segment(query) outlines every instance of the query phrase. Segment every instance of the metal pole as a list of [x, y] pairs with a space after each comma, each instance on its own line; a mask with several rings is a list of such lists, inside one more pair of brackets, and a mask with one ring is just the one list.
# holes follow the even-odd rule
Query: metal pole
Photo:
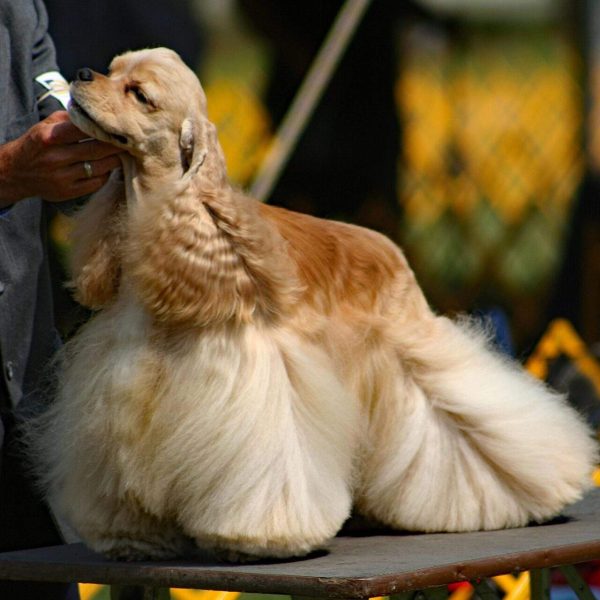
[[531, 600], [550, 600], [550, 570], [547, 568], [543, 568], [539, 569], [532, 569], [530, 572], [530, 596]]
[[347, 0], [340, 10], [316, 57], [313, 62], [292, 103], [287, 111], [256, 176], [249, 190], [249, 195], [263, 201], [268, 198], [278, 180], [328, 83], [363, 16], [373, 0]]

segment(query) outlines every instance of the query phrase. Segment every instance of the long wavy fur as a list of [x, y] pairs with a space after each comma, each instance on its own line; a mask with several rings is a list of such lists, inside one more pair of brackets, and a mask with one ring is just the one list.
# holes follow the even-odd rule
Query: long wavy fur
[[[194, 545], [223, 552], [227, 557], [301, 555], [321, 546], [338, 531], [352, 507], [393, 527], [426, 531], [465, 531], [511, 527], [551, 518], [587, 489], [597, 450], [586, 424], [564, 399], [491, 350], [484, 334], [468, 322], [454, 322], [431, 312], [400, 250], [379, 234], [354, 226], [317, 219], [257, 203], [229, 187], [214, 128], [206, 119], [204, 95], [196, 79], [171, 51], [160, 49], [126, 54], [114, 60], [110, 77], [97, 76], [72, 90], [93, 122], [74, 116], [80, 126], [101, 139], [116, 131], [127, 140], [124, 168], [126, 201], [99, 196], [80, 216], [73, 281], [81, 301], [99, 311], [65, 348], [58, 398], [43, 420], [35, 444], [44, 486], [52, 503], [92, 548], [118, 558], [166, 557], [181, 554]], [[124, 79], [146, 85], [154, 111], [115, 91]], [[181, 90], [185, 101], [168, 91]]]

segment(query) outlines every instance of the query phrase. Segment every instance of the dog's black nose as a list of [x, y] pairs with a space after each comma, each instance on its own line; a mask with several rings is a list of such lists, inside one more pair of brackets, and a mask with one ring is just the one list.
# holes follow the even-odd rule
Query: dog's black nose
[[88, 68], [82, 68], [77, 71], [76, 75], [76, 79], [80, 81], [85, 81], [89, 82], [94, 80], [94, 74], [92, 70]]

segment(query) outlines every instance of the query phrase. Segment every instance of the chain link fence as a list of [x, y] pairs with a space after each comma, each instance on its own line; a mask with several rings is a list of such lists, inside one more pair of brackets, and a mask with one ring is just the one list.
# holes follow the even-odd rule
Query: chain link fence
[[404, 217], [401, 226], [403, 243], [421, 282], [435, 305], [442, 309], [468, 309], [476, 306], [499, 305], [508, 309], [517, 330], [535, 330], [560, 261], [563, 243], [574, 199], [584, 171], [584, 153], [581, 138], [583, 119], [582, 64], [574, 42], [559, 25], [504, 27], [467, 24], [447, 30], [423, 21], [404, 27], [400, 33], [401, 57], [396, 97], [403, 133], [398, 190]]

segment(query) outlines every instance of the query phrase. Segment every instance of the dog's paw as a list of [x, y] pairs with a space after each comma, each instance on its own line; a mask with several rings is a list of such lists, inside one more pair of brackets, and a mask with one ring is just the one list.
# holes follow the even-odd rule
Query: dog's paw
[[172, 546], [161, 545], [140, 540], [105, 540], [100, 544], [96, 544], [95, 549], [111, 560], [131, 562], [153, 560], [166, 560], [175, 558], [181, 555], [180, 549]]
[[234, 538], [212, 535], [214, 536], [196, 536], [195, 541], [198, 551], [208, 553], [219, 561], [231, 563], [253, 563], [267, 561], [293, 560], [304, 557], [323, 548], [323, 544], [312, 544], [305, 539], [289, 540], [276, 539], [270, 540], [245, 537]]
[[240, 564], [245, 564], [254, 563], [262, 560], [266, 557], [237, 550], [225, 548], [216, 548], [213, 552], [217, 560], [221, 562]]

